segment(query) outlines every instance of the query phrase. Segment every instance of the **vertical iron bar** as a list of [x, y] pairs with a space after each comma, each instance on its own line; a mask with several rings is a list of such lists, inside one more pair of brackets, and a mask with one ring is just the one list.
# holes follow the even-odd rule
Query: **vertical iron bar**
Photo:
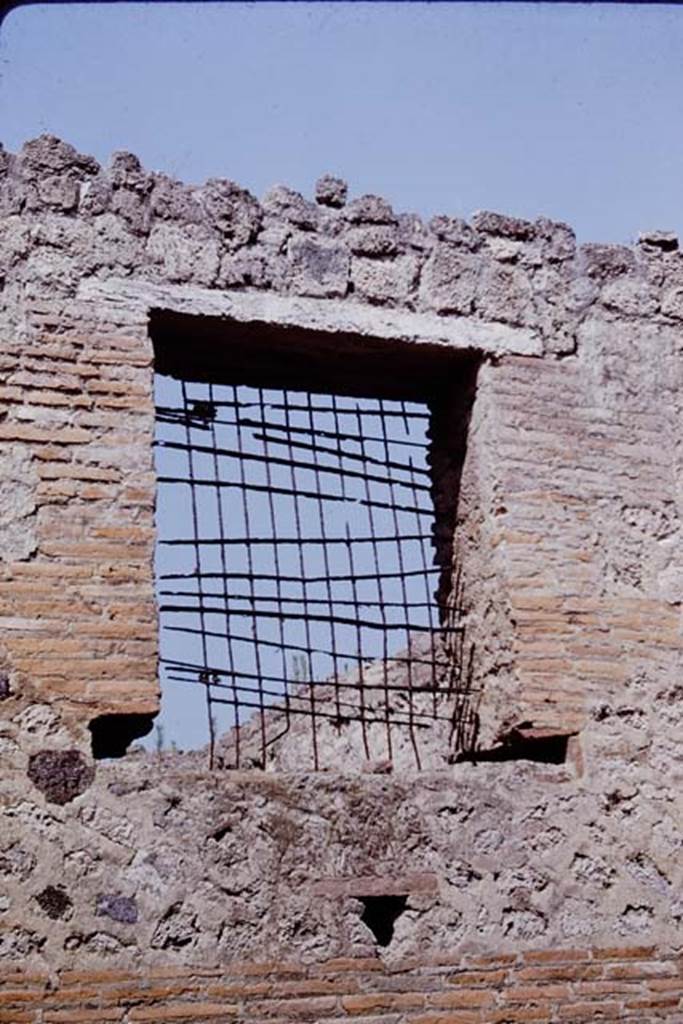
[[[408, 623], [408, 598], [404, 572], [405, 572], [399, 520], [396, 504], [393, 480], [389, 478], [390, 501], [392, 512], [394, 532], [396, 537], [397, 553], [402, 598], [406, 621]], [[421, 764], [415, 731], [414, 720], [412, 645], [410, 630], [406, 627], [408, 694], [408, 709], [409, 731], [411, 742], [416, 760], [417, 768], [421, 769]], [[380, 416], [382, 438], [386, 461], [390, 460], [390, 449], [385, 414]], [[384, 402], [380, 400], [380, 408], [384, 410]]]
[[[419, 543], [422, 566], [424, 573], [425, 598], [428, 610], [430, 640], [431, 670], [433, 693], [433, 713], [436, 718], [438, 705], [437, 692], [438, 683], [436, 665], [434, 610], [433, 606], [434, 596], [431, 592], [429, 578], [429, 573], [424, 538]], [[407, 456], [411, 485], [415, 484], [415, 478], [413, 456], [410, 452]], [[415, 512], [415, 520], [417, 525], [416, 534], [420, 534], [420, 515]], [[412, 493], [417, 507], [417, 492], [413, 485]], [[401, 406], [405, 413], [406, 403], [402, 401]], [[408, 424], [407, 415], [405, 419], [406, 427]]]
[[[370, 759], [370, 751], [367, 732], [367, 725], [365, 711], [365, 692], [362, 633], [361, 626], [357, 626], [358, 663], [359, 697], [359, 712], [363, 742], [366, 758]], [[345, 526], [345, 531], [347, 542], [347, 553], [355, 613], [357, 620], [360, 616], [360, 608], [358, 598], [358, 584], [355, 578], [355, 562], [347, 519]], [[345, 477], [343, 473], [343, 453], [340, 447], [338, 454], [339, 467], [342, 471], [340, 475], [341, 493], [345, 503], [347, 498]], [[336, 395], [332, 395], [332, 403], [335, 431], [339, 434], [339, 411]], [[356, 411], [359, 406], [356, 402]]]
[[[379, 554], [375, 528], [375, 515], [373, 506], [368, 504], [372, 551], [376, 578], [375, 582], [378, 606], [385, 628], [382, 637], [383, 646], [382, 653], [385, 708], [385, 725], [387, 744], [387, 751], [389, 762], [393, 761], [393, 750], [390, 715], [390, 699], [388, 665], [388, 636], [386, 611], [382, 598], [381, 577], [379, 563]], [[360, 448], [364, 466], [366, 454], [364, 431], [363, 432], [361, 413], [357, 406], [356, 415]], [[365, 484], [365, 491], [366, 501], [371, 502], [370, 484], [366, 477]]]
[[[251, 541], [250, 514], [247, 494], [245, 465], [244, 460], [238, 460], [240, 487], [242, 498], [242, 506], [245, 523], [245, 543], [249, 581], [249, 591], [253, 613], [252, 618], [252, 633], [257, 681], [261, 743], [263, 767], [265, 767], [266, 748], [265, 725], [265, 710], [258, 629], [258, 623], [255, 596], [253, 557]], [[232, 389], [235, 408], [236, 425], [238, 449], [243, 451], [243, 439], [240, 415], [241, 406], [237, 399], [237, 386], [233, 384]]]
[[[278, 629], [281, 651], [282, 676], [284, 689], [286, 727], [280, 735], [289, 730], [291, 724], [290, 711], [290, 701], [286, 655], [286, 645], [285, 628], [283, 618], [283, 611], [280, 564], [280, 550], [277, 535], [277, 521], [274, 498], [272, 488], [272, 471], [270, 462], [268, 458], [268, 442], [267, 437], [263, 435], [262, 442], [265, 457], [266, 479], [269, 490], [268, 495], [268, 503], [270, 526], [272, 534], [276, 599], [277, 609], [280, 614], [278, 622]], [[263, 388], [258, 389], [261, 417], [265, 422], [266, 410]]]
[[[341, 719], [338, 656], [334, 620], [334, 610], [331, 579], [331, 574], [325, 517], [318, 457], [314, 452], [312, 456], [315, 469], [315, 489], [318, 493], [317, 502], [323, 559], [324, 571], [326, 582], [327, 601], [330, 618], [330, 649], [332, 653], [335, 700], [335, 707], [337, 719]], [[311, 393], [307, 391], [307, 398], [308, 420], [311, 438], [314, 443], [315, 437], [315, 430], [314, 413]]]
[[[307, 616], [304, 620], [305, 641], [307, 652], [309, 678], [307, 682], [310, 708], [314, 770], [319, 770], [319, 761], [317, 737], [316, 698], [314, 692], [315, 688], [313, 682], [315, 675], [312, 662], [313, 646], [310, 629], [310, 623]], [[296, 478], [296, 468], [290, 464], [291, 485], [294, 504], [295, 526], [295, 534], [298, 540], [297, 547], [302, 593], [305, 607], [307, 607], [307, 583], [302, 541], [301, 516]], [[289, 443], [292, 438], [290, 415], [290, 392], [283, 391], [283, 401], [286, 435]], [[290, 462], [293, 458], [291, 445], [287, 444]]]
[[[228, 564], [225, 545], [221, 544], [220, 549], [222, 577], [222, 586], [225, 608], [227, 664], [231, 673], [234, 707], [234, 715], [235, 721], [239, 720], [238, 701], [238, 692], [235, 686], [234, 663], [234, 658], [231, 638], [232, 634], [229, 609]], [[220, 478], [218, 453], [217, 452], [218, 444], [214, 414], [210, 419], [211, 425], [211, 437], [213, 449], [213, 465], [216, 484], [217, 518], [220, 538], [225, 536], [222, 496], [222, 489], [217, 485]], [[235, 739], [235, 763], [239, 768], [240, 756], [239, 730], [233, 723], [233, 728]], [[214, 386], [210, 383], [208, 389], [210, 407], [215, 409], [214, 396]]]
[[193, 457], [191, 448], [192, 440], [188, 406], [187, 386], [185, 381], [181, 381], [181, 389], [184, 411], [186, 441], [188, 446], [188, 481], [190, 486], [193, 534], [193, 544], [195, 556], [195, 571], [197, 575], [197, 593], [199, 605], [200, 635], [204, 673], [200, 673], [200, 680], [204, 682], [209, 738], [209, 770], [213, 769], [215, 739], [213, 725], [210, 682], [208, 670], [208, 653], [203, 589], [202, 589], [200, 537]]

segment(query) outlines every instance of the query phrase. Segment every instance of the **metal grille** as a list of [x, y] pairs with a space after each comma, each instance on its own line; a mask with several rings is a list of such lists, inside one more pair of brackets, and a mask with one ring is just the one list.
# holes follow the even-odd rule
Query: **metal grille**
[[203, 689], [211, 764], [226, 731], [232, 746], [231, 764], [242, 764], [245, 730], [264, 764], [269, 747], [305, 719], [316, 769], [325, 761], [319, 738], [320, 723], [359, 722], [361, 739], [369, 756], [368, 728], [382, 726], [386, 756], [391, 759], [395, 729], [407, 731], [419, 767], [419, 734], [434, 721], [451, 719], [447, 699], [454, 687], [453, 642], [460, 629], [448, 620], [435, 597], [441, 568], [434, 564], [432, 491], [428, 407], [417, 403], [239, 386], [192, 383], [157, 377], [157, 468], [159, 487], [157, 576], [159, 583], [163, 684], [195, 684]]

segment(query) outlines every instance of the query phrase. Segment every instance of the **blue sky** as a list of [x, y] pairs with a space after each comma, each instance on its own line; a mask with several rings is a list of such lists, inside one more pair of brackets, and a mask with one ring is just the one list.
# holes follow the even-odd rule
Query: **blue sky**
[[683, 229], [681, 190], [683, 171], [683, 7], [653, 5], [440, 3], [260, 3], [35, 5], [17, 8], [4, 21], [0, 43], [0, 122], [4, 144], [12, 149], [42, 131], [53, 131], [103, 160], [117, 147], [136, 151], [147, 165], [197, 183], [209, 176], [231, 177], [259, 194], [278, 181], [310, 194], [318, 174], [331, 170], [347, 178], [354, 193], [375, 192], [387, 196], [397, 209], [466, 215], [481, 207], [532, 217], [542, 214], [571, 222], [583, 240], [629, 241], [647, 227]]

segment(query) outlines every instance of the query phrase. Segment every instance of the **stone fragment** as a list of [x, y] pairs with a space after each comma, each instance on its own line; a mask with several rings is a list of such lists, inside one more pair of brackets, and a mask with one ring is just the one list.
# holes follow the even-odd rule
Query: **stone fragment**
[[535, 227], [533, 223], [519, 218], [513, 217], [490, 211], [477, 211], [472, 217], [472, 225], [475, 230], [481, 233], [495, 235], [521, 240], [529, 240], [535, 236]]
[[683, 286], [679, 286], [673, 288], [667, 289], [662, 296], [661, 305], [661, 311], [667, 316], [677, 320], [683, 320]]
[[478, 284], [476, 300], [476, 307], [480, 314], [486, 319], [517, 324], [531, 324], [535, 322], [535, 315], [532, 290], [528, 274], [518, 268], [499, 262], [492, 262], [483, 269]]
[[398, 246], [402, 249], [411, 248], [421, 252], [433, 246], [433, 239], [427, 227], [417, 214], [399, 214], [397, 219], [398, 225], [397, 234]]
[[455, 313], [464, 314], [471, 312], [478, 281], [480, 262], [475, 256], [460, 252], [450, 245], [443, 243], [436, 247], [427, 261], [422, 273], [420, 296], [422, 305], [441, 314]]
[[114, 188], [125, 188], [144, 193], [149, 192], [153, 185], [152, 175], [145, 171], [138, 157], [134, 154], [124, 151], [117, 151], [112, 156], [109, 168], [109, 178]]
[[477, 246], [479, 241], [475, 232], [464, 219], [445, 216], [435, 216], [429, 222], [429, 230], [441, 241], [445, 241], [457, 247], [473, 251]]
[[488, 248], [493, 259], [499, 262], [515, 262], [519, 256], [524, 244], [520, 241], [504, 237], [494, 237], [490, 239]]
[[62, 805], [69, 802], [86, 791], [93, 782], [95, 775], [95, 768], [86, 761], [82, 753], [76, 749], [66, 750], [44, 750], [32, 755], [29, 760], [28, 777], [50, 802]]
[[396, 224], [396, 217], [391, 206], [386, 200], [374, 195], [364, 195], [354, 200], [346, 207], [344, 215], [347, 221], [354, 224], [368, 223], [373, 224]]
[[37, 513], [35, 493], [39, 477], [31, 449], [24, 445], [5, 445], [0, 454], [0, 521], [3, 525], [0, 534], [0, 563], [28, 559], [35, 550], [37, 544], [36, 531], [36, 517]]
[[125, 924], [136, 924], [138, 919], [138, 908], [135, 898], [115, 893], [102, 893], [97, 897], [95, 914], [106, 916], [117, 922]]
[[351, 276], [355, 294], [359, 297], [376, 304], [403, 304], [408, 301], [417, 281], [419, 270], [419, 259], [414, 255], [405, 255], [389, 261], [378, 260], [369, 258], [354, 258], [351, 267]]
[[221, 260], [216, 283], [219, 287], [232, 288], [241, 288], [245, 287], [266, 288], [273, 284], [274, 278], [284, 276], [282, 272], [277, 273], [277, 267], [284, 268], [285, 264], [284, 257], [269, 252], [259, 246], [255, 246], [245, 250], [226, 253]]
[[199, 197], [210, 223], [224, 238], [231, 246], [236, 247], [247, 244], [255, 237], [261, 225], [262, 211], [257, 199], [232, 181], [221, 179], [210, 179], [199, 193]]
[[635, 256], [632, 250], [625, 246], [588, 243], [580, 246], [579, 253], [582, 259], [584, 272], [587, 276], [601, 280], [607, 280], [614, 277], [631, 272], [635, 267]]
[[101, 173], [81, 184], [79, 206], [79, 212], [87, 216], [94, 216], [106, 212], [111, 204], [112, 192], [111, 182], [106, 174]]
[[81, 154], [71, 145], [50, 134], [43, 134], [37, 138], [26, 142], [18, 155], [18, 161], [23, 177], [32, 179], [71, 170], [77, 171], [88, 175], [97, 173], [100, 169], [98, 162], [91, 156]]
[[394, 225], [355, 226], [346, 234], [345, 238], [354, 254], [368, 256], [391, 256], [397, 252], [397, 231]]
[[340, 208], [344, 206], [346, 202], [348, 190], [347, 184], [343, 179], [327, 174], [320, 177], [316, 183], [315, 192], [316, 202], [321, 205], [336, 208]]
[[263, 199], [261, 204], [265, 213], [277, 220], [283, 220], [305, 230], [316, 230], [318, 224], [319, 212], [315, 204], [308, 201], [299, 193], [282, 185], [277, 185], [270, 189]]
[[54, 920], [64, 918], [72, 908], [72, 901], [63, 888], [49, 885], [35, 897], [36, 901], [47, 916]]
[[576, 251], [576, 238], [573, 229], [568, 225], [562, 222], [556, 222], [546, 218], [538, 218], [535, 222], [535, 230], [536, 238], [542, 242], [542, 256], [550, 262], [560, 262], [574, 258]]
[[662, 252], [673, 252], [679, 250], [679, 240], [676, 232], [668, 231], [655, 230], [640, 233], [638, 240], [639, 245], [654, 250]]
[[602, 290], [601, 299], [606, 308], [617, 310], [631, 316], [648, 316], [656, 312], [658, 303], [655, 294], [645, 281], [632, 277], [616, 279], [607, 283]]
[[165, 279], [176, 282], [194, 281], [206, 285], [212, 284], [217, 274], [220, 260], [219, 245], [215, 237], [211, 237], [203, 225], [193, 224], [180, 225], [172, 222], [163, 222], [154, 226], [150, 234], [146, 251], [152, 262], [160, 267], [161, 274]]
[[173, 220], [182, 223], [200, 223], [204, 215], [201, 206], [196, 197], [193, 189], [163, 174], [152, 174], [153, 184], [150, 199], [150, 208], [152, 216], [164, 220]]
[[147, 197], [144, 192], [126, 188], [113, 189], [110, 204], [110, 208], [112, 212], [123, 219], [134, 234], [139, 235], [145, 235], [149, 231], [150, 221], [150, 211]]
[[289, 255], [292, 269], [291, 290], [303, 295], [318, 297], [327, 297], [344, 296], [348, 289], [350, 257], [347, 247], [333, 240], [305, 238], [294, 238], [289, 244]]

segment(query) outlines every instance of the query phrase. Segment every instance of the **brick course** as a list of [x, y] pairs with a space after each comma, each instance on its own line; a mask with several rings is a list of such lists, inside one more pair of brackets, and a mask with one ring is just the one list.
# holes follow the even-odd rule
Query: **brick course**
[[[131, 1024], [138, 1022], [190, 1021], [215, 1024], [232, 1020], [291, 1024], [295, 1021], [353, 1021], [357, 1024], [500, 1024], [537, 1021], [553, 1024], [590, 1020], [679, 1022], [683, 1017], [683, 962], [680, 955], [651, 948], [626, 947], [617, 949], [547, 950], [487, 959], [486, 970], [470, 970], [482, 957], [426, 958], [407, 964], [365, 960], [331, 961], [311, 967], [294, 963], [243, 964], [138, 973], [118, 971], [63, 971], [52, 977], [16, 973], [0, 980], [0, 1021], [33, 1024], [83, 1024], [98, 1021]], [[523, 978], [530, 965], [552, 961], [563, 970], [563, 983], [549, 979], [530, 986]], [[629, 967], [635, 980], [626, 984], [614, 984], [614, 973]], [[597, 979], [587, 987], [585, 975], [589, 972]], [[300, 979], [294, 984], [290, 980], [293, 971]], [[264, 980], [255, 984], [250, 979], [257, 975]], [[400, 980], [401, 992], [394, 990]]]

